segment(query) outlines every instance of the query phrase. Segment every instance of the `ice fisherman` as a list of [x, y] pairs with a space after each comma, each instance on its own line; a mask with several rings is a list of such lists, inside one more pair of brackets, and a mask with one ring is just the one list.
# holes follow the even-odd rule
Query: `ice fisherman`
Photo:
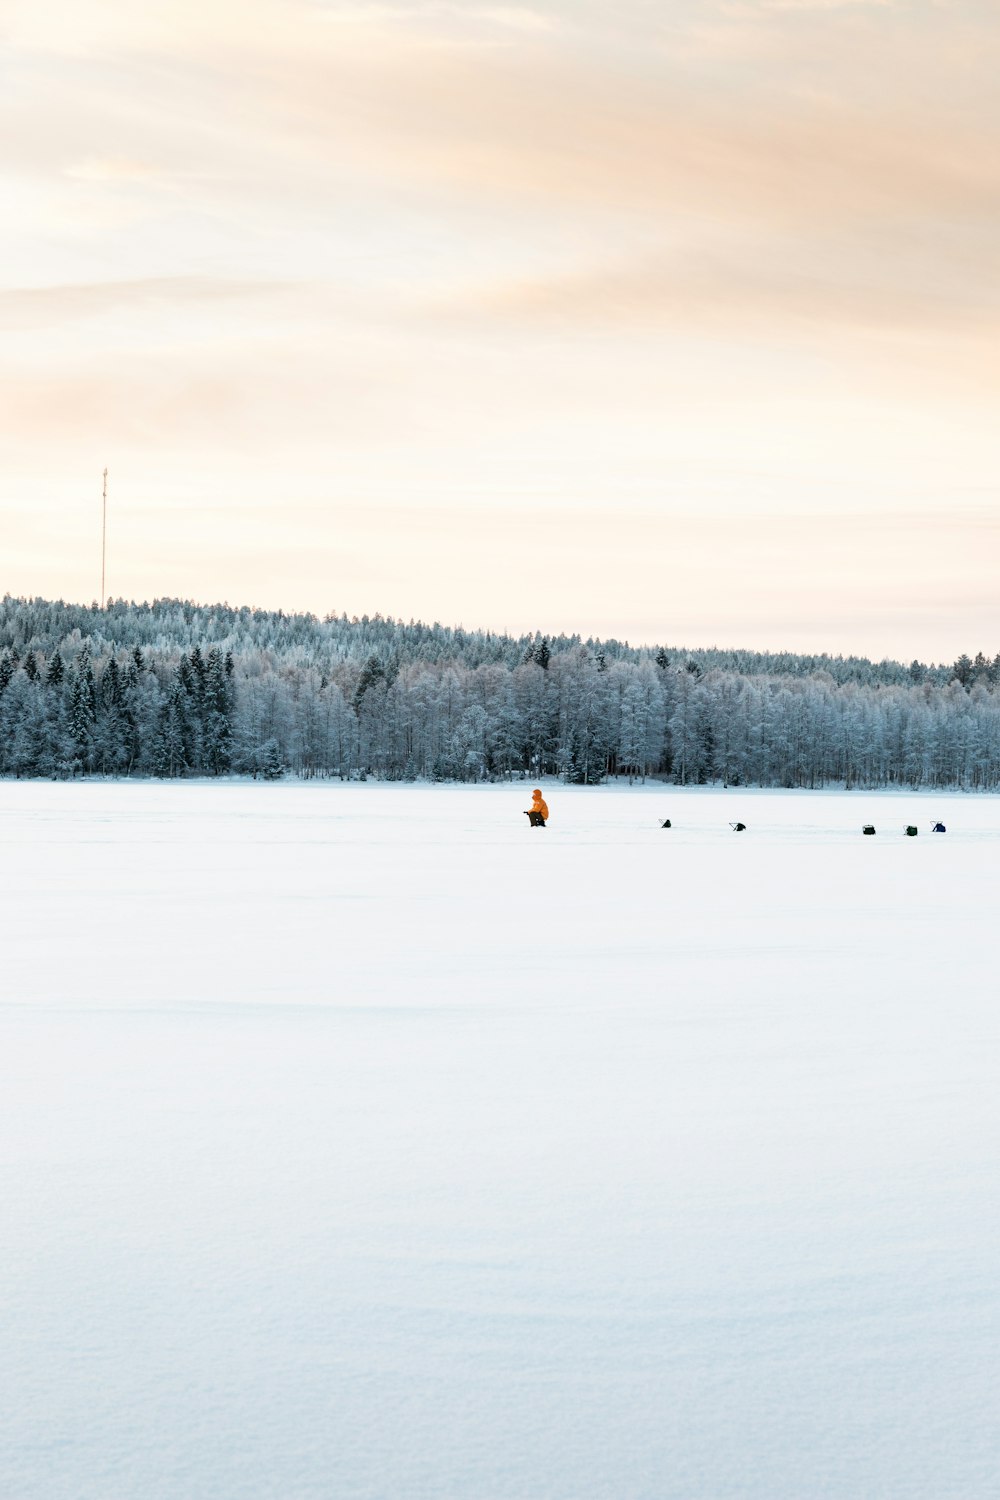
[[535, 788], [532, 793], [532, 807], [526, 811], [531, 827], [545, 827], [549, 812], [547, 805], [543, 798], [541, 789]]

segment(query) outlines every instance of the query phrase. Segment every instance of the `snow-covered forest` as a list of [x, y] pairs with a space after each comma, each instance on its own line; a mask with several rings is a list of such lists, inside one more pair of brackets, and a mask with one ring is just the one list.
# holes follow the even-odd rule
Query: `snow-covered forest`
[[105, 608], [5, 597], [0, 605], [0, 772], [9, 776], [141, 775], [167, 777], [229, 773], [475, 781], [554, 774], [579, 784], [620, 777], [771, 787], [882, 786], [996, 788], [1000, 783], [1000, 657], [964, 656], [948, 667], [837, 657], [649, 647], [571, 637], [509, 636], [375, 618], [314, 617], [166, 600], [149, 605], [110, 600]]

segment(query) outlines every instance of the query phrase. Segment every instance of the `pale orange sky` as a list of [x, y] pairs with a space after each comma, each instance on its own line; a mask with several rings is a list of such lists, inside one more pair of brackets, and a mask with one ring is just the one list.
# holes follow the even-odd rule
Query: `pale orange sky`
[[439, 619], [451, 623], [668, 641], [950, 659], [961, 650], [1000, 650], [997, 590], [1000, 357], [1000, 11], [972, 0], [545, 0], [528, 5], [459, 0], [142, 0], [0, 0], [0, 528], [0, 590], [89, 600], [100, 590], [100, 471], [110, 468], [109, 592]]

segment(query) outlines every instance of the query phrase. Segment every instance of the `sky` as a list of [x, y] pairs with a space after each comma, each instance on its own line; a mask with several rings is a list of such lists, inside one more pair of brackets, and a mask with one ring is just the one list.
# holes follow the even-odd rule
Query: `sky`
[[1000, 646], [996, 575], [1000, 543], [1000, 14], [992, 0], [370, 0], [0, 0], [0, 591], [88, 601], [100, 595], [102, 469], [109, 468], [107, 593], [427, 619], [475, 627], [940, 661]]

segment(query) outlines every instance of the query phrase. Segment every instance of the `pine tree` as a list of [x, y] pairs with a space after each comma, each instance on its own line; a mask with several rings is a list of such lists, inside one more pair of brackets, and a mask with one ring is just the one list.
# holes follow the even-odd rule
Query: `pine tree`
[[370, 654], [360, 674], [355, 692], [354, 699], [355, 708], [359, 707], [368, 690], [385, 679], [385, 674], [381, 663], [376, 654]]
[[564, 779], [567, 784], [574, 785], [585, 785], [588, 779], [587, 775], [586, 760], [582, 737], [578, 730], [572, 729], [569, 735], [569, 740], [566, 751]]
[[170, 778], [178, 777], [188, 769], [187, 748], [188, 729], [186, 715], [187, 697], [179, 677], [174, 682], [167, 700], [161, 707], [157, 729], [154, 763], [158, 775]]
[[64, 681], [65, 669], [61, 654], [57, 647], [49, 662], [45, 680], [48, 687], [57, 687]]
[[94, 721], [90, 708], [85, 678], [77, 671], [73, 677], [71, 687], [68, 731], [73, 751], [73, 767], [85, 772], [90, 769], [90, 755], [92, 742]]
[[122, 695], [121, 680], [118, 666], [113, 656], [108, 663], [102, 678], [101, 689], [101, 694], [105, 708], [112, 711], [117, 711], [121, 707]]
[[184, 692], [190, 699], [195, 700], [197, 696], [197, 686], [187, 654], [183, 653], [178, 664], [177, 674], [180, 685]]
[[221, 652], [213, 647], [208, 654], [205, 672], [205, 692], [203, 722], [203, 749], [207, 768], [216, 776], [230, 769], [232, 734], [230, 686]]
[[46, 719], [37, 682], [30, 679], [26, 673], [17, 673], [4, 696], [0, 713], [0, 741], [3, 747], [2, 768], [18, 777], [36, 775], [43, 771], [42, 761], [46, 750]]
[[78, 675], [83, 688], [84, 707], [91, 723], [96, 722], [97, 712], [97, 693], [94, 673], [89, 651], [85, 648], [80, 657], [78, 665]]
[[94, 733], [94, 753], [102, 774], [109, 775], [120, 774], [128, 769], [131, 763], [129, 726], [125, 707], [121, 676], [116, 660], [112, 656], [102, 676], [100, 696], [103, 708]]
[[206, 678], [206, 670], [204, 660], [199, 646], [195, 645], [190, 655], [190, 664], [194, 687], [195, 696], [200, 707], [204, 701]]
[[259, 756], [259, 766], [261, 774], [266, 780], [273, 780], [280, 779], [284, 773], [284, 767], [277, 741], [271, 737], [261, 748]]
[[186, 770], [198, 772], [203, 768], [204, 663], [197, 645], [192, 652], [190, 660], [185, 653], [181, 656], [177, 671], [177, 685], [182, 695], [182, 701], [179, 719], [183, 740], [183, 757]]

